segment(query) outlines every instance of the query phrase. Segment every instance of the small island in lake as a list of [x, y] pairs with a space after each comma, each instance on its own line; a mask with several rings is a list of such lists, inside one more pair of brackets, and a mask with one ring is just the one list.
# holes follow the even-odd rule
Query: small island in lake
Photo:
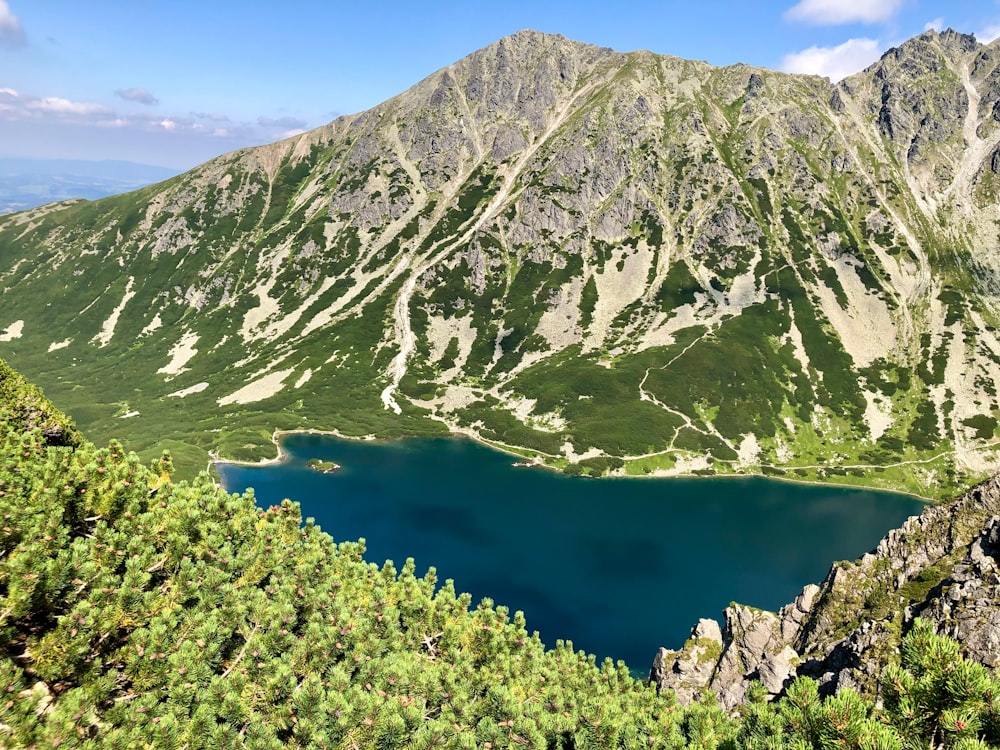
[[326, 474], [330, 474], [335, 472], [341, 468], [341, 466], [335, 462], [317, 459], [311, 459], [307, 461], [307, 465], [314, 470]]

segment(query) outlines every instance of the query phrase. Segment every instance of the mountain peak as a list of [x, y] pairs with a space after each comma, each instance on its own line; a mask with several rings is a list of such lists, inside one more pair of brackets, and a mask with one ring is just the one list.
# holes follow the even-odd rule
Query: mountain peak
[[930, 29], [921, 34], [887, 50], [875, 65], [888, 61], [900, 61], [906, 59], [927, 60], [944, 56], [953, 62], [966, 57], [975, 52], [982, 46], [974, 35], [961, 33], [949, 28], [940, 32]]
[[[976, 38], [974, 34], [966, 34], [955, 30], [950, 27], [936, 34], [938, 43], [944, 48], [949, 49], [953, 49], [964, 54], [974, 52], [982, 45]], [[933, 30], [929, 30], [925, 35], [934, 35]]]
[[502, 45], [522, 48], [535, 46], [550, 47], [564, 46], [597, 49], [603, 49], [609, 52], [614, 51], [609, 48], [602, 48], [588, 43], [570, 39], [561, 34], [544, 32], [533, 29], [522, 29], [513, 33], [500, 38], [486, 48], [496, 45]]
[[617, 54], [614, 50], [568, 39], [564, 35], [547, 33], [531, 29], [523, 29], [503, 37], [467, 56], [464, 60], [489, 60], [505, 66], [516, 65], [522, 68], [536, 67], [547, 56], [555, 60], [574, 59], [595, 59]]
[[570, 40], [560, 34], [554, 34], [543, 32], [538, 30], [525, 28], [504, 36], [497, 40], [496, 43], [532, 44], [543, 43], [547, 41], [556, 41], [561, 42]]

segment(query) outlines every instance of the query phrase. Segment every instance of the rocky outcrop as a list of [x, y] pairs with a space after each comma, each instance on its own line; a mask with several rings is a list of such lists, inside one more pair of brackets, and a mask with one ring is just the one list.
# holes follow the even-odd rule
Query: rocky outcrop
[[939, 84], [942, 74], [951, 75], [958, 73], [954, 61], [976, 51], [978, 47], [975, 37], [948, 30], [940, 34], [928, 32], [887, 52], [875, 66], [873, 80], [879, 89], [877, 119], [880, 132], [895, 142], [897, 153], [912, 163], [927, 159], [926, 153], [936, 148], [940, 149], [955, 133], [961, 132], [961, 123], [969, 107], [967, 92], [963, 87], [943, 87]]
[[673, 689], [684, 703], [706, 690], [714, 691], [727, 711], [739, 705], [752, 681], [760, 681], [772, 696], [780, 695], [791, 680], [800, 675], [816, 678], [827, 694], [847, 685], [862, 692], [875, 693], [878, 677], [916, 616], [932, 621], [939, 632], [958, 639], [967, 655], [990, 666], [1000, 663], [1000, 514], [1000, 478], [994, 477], [947, 505], [932, 507], [887, 534], [876, 548], [855, 562], [835, 564], [821, 586], [807, 585], [796, 600], [774, 613], [733, 604], [724, 611], [714, 661], [708, 658], [704, 634], [713, 632], [703, 619], [680, 651], [659, 650], [650, 679], [662, 689]]
[[710, 619], [701, 619], [693, 630], [691, 638], [680, 653], [671, 652], [664, 648], [660, 649], [654, 660], [649, 680], [661, 686], [669, 686], [675, 693], [680, 701], [687, 703], [694, 699], [711, 680], [723, 648], [723, 636], [718, 623]]
[[972, 544], [968, 552], [945, 579], [932, 589], [925, 601], [912, 606], [909, 615], [922, 617], [937, 623], [938, 631], [960, 641], [966, 655], [988, 666], [995, 667], [1000, 665], [1000, 517], [994, 516]]

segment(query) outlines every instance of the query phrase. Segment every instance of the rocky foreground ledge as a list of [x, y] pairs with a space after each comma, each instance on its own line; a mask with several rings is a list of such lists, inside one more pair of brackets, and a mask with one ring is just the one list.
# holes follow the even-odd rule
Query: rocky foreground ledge
[[741, 703], [751, 682], [760, 681], [773, 696], [778, 696], [797, 675], [818, 679], [822, 692], [831, 693], [847, 685], [872, 696], [877, 693], [879, 676], [916, 616], [931, 620], [938, 631], [961, 642], [965, 655], [992, 667], [1000, 662], [1000, 475], [975, 487], [954, 502], [929, 508], [886, 535], [874, 550], [856, 561], [835, 563], [821, 585], [808, 584], [797, 598], [776, 613], [732, 603], [724, 612], [724, 626], [713, 620], [701, 620], [679, 652], [661, 648], [654, 660], [649, 679], [659, 687], [673, 689], [682, 703], [688, 703], [705, 690], [714, 691], [727, 712]]

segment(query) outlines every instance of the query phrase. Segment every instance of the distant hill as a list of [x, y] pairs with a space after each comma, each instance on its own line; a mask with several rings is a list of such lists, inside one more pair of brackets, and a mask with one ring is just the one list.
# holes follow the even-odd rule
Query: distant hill
[[80, 160], [55, 160], [0, 157], [0, 213], [10, 213], [40, 206], [45, 204], [76, 198], [92, 200], [130, 191], [151, 184], [165, 180], [178, 174], [178, 170], [162, 167], [117, 160], [92, 161]]

